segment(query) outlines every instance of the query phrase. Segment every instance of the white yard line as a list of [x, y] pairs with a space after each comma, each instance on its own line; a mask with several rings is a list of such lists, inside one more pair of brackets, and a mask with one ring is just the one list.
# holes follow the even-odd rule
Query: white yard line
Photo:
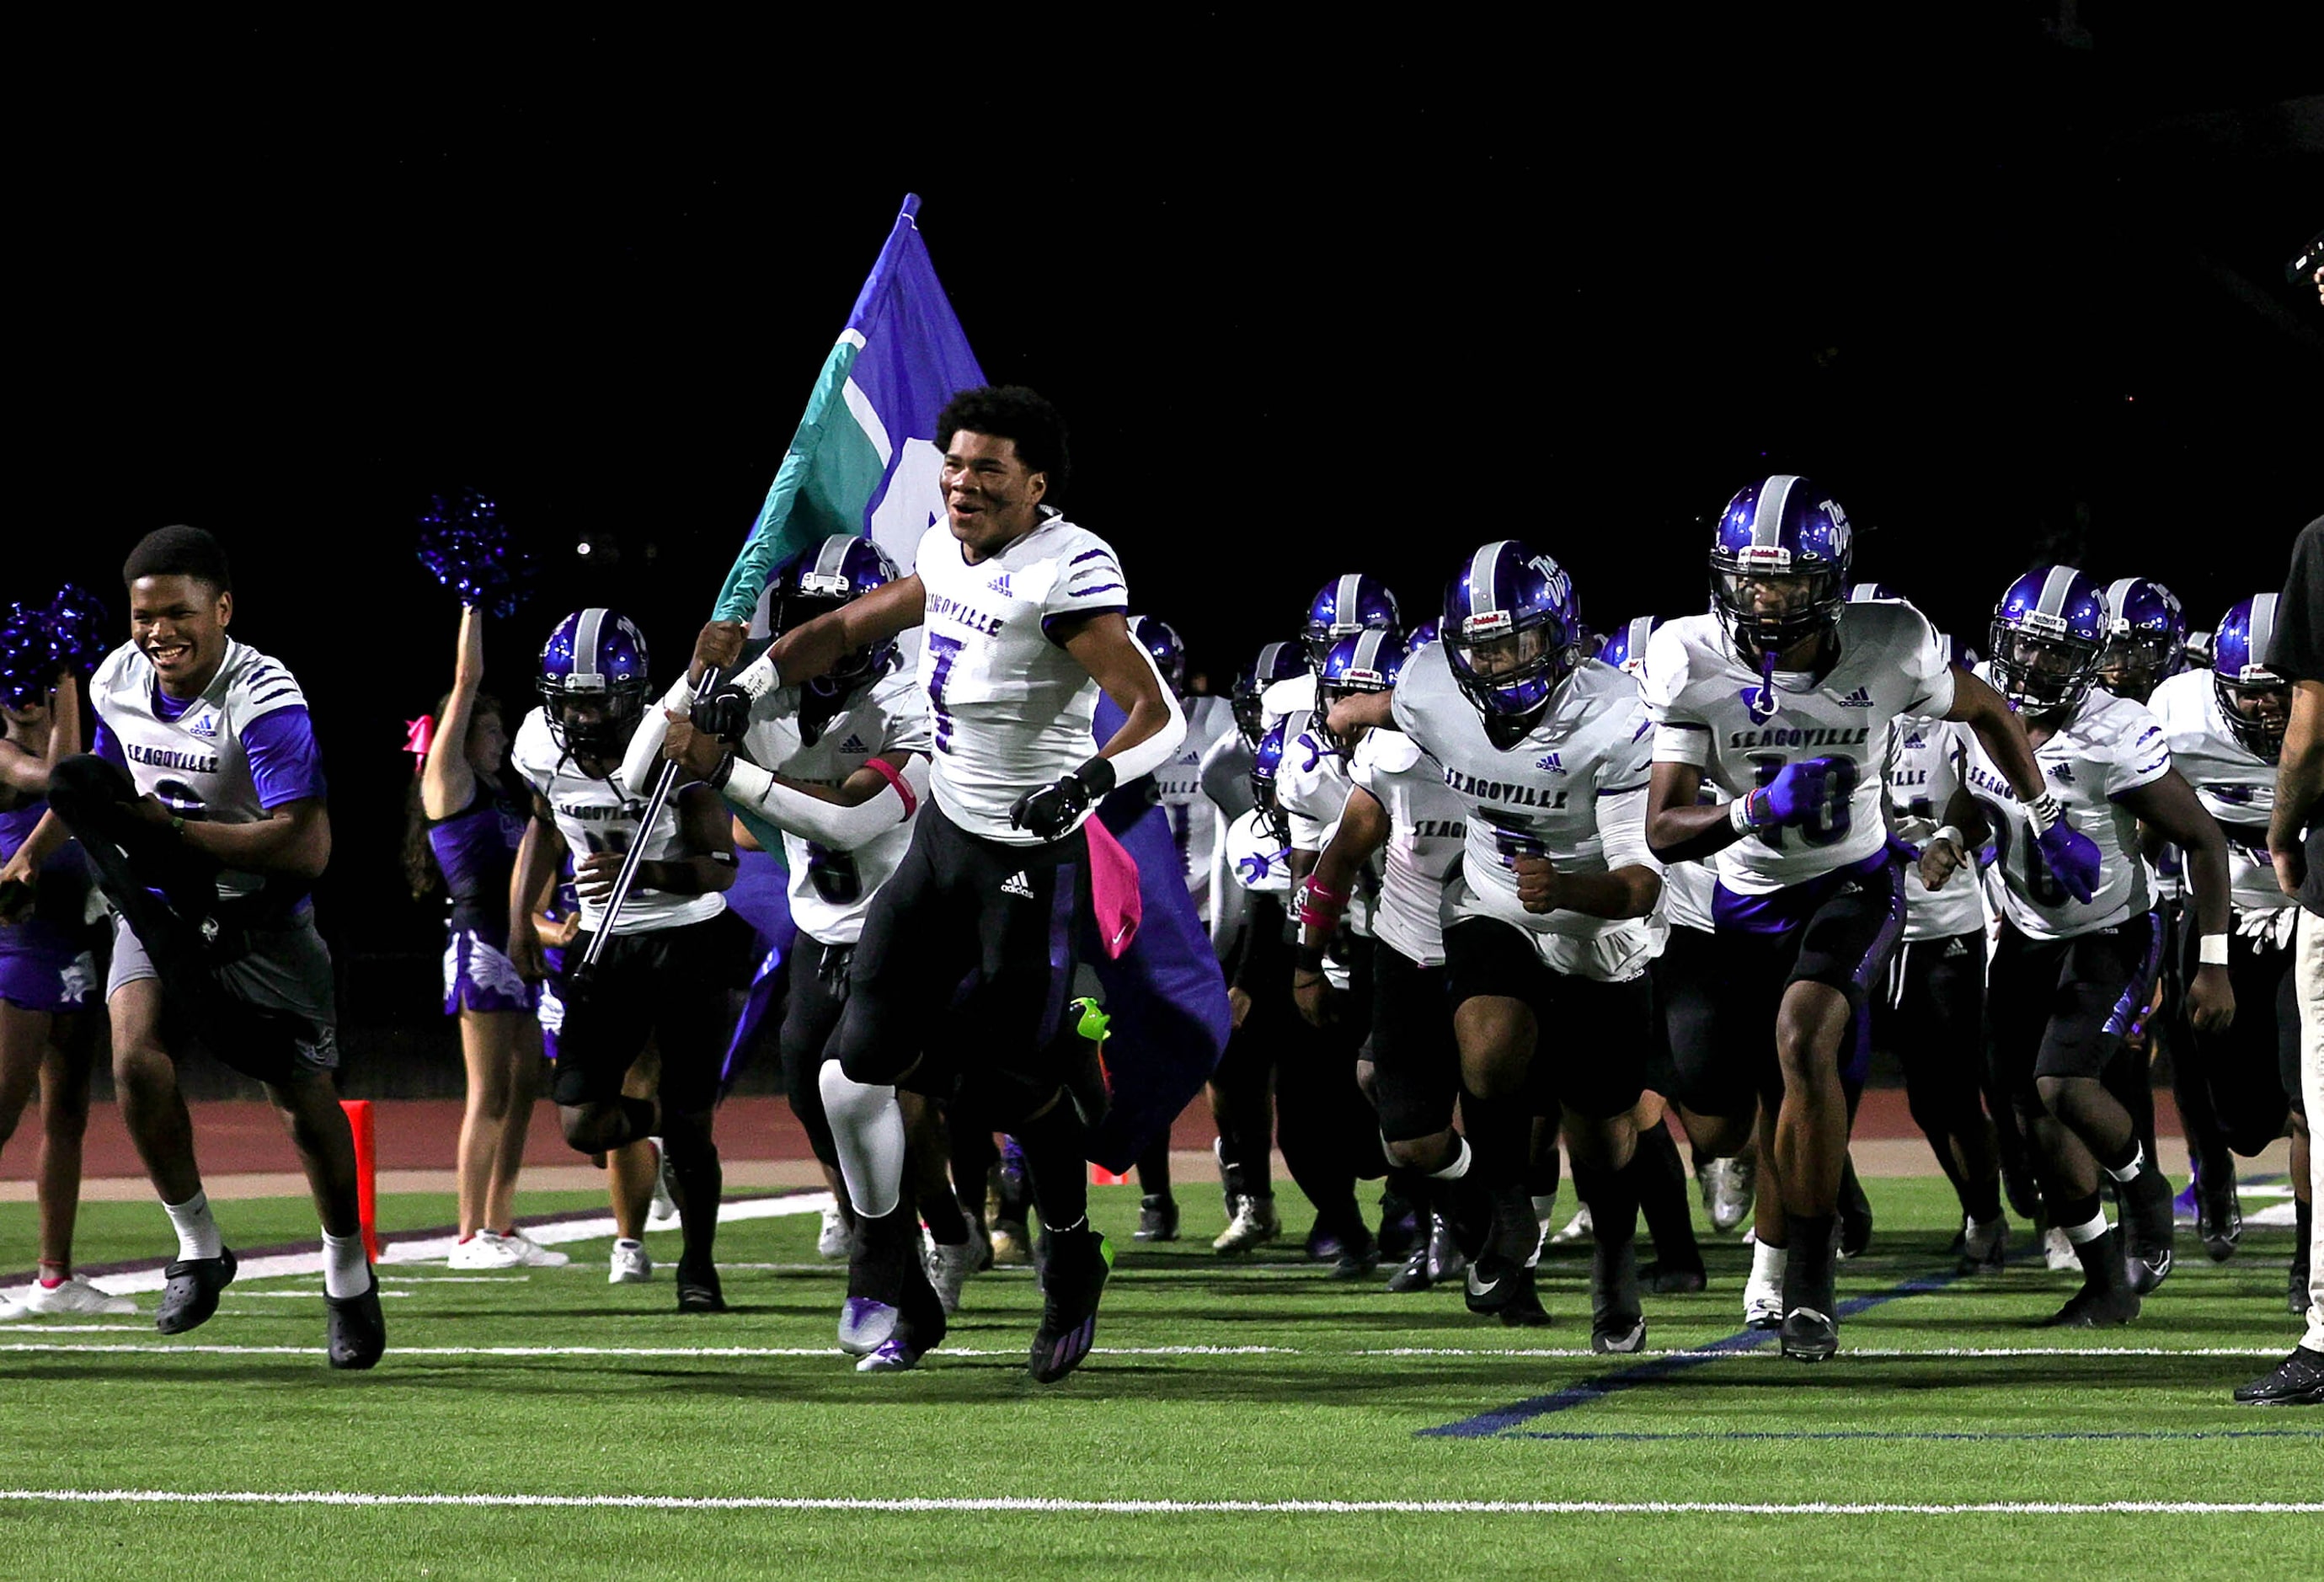
[[1912, 1503], [1791, 1503], [1424, 1500], [1301, 1500], [1247, 1501], [1095, 1500], [1048, 1497], [816, 1498], [812, 1497], [392, 1494], [314, 1491], [286, 1493], [139, 1490], [0, 1489], [0, 1501], [102, 1504], [230, 1504], [293, 1506], [610, 1509], [931, 1513], [993, 1513], [1140, 1514], [1454, 1514], [1586, 1515], [1591, 1514], [1901, 1515], [2324, 1514], [2324, 1502], [2213, 1502], [2175, 1501]]

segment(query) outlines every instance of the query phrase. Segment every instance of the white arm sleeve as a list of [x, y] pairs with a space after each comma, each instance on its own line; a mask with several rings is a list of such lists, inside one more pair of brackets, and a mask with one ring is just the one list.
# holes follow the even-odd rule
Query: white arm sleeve
[[1659, 875], [1665, 865], [1653, 856], [1646, 840], [1645, 821], [1648, 790], [1641, 789], [1600, 798], [1596, 810], [1599, 831], [1603, 844], [1603, 856], [1609, 873], [1627, 866], [1641, 866]]
[[1145, 740], [1111, 758], [1117, 784], [1126, 784], [1156, 772], [1175, 756], [1185, 735], [1186, 723], [1183, 708], [1142, 643], [1131, 643], [1153, 672], [1168, 714], [1163, 726]]
[[643, 793], [653, 784], [658, 773], [658, 765], [669, 723], [664, 709], [683, 715], [692, 708], [693, 690], [682, 675], [658, 706], [649, 706], [625, 752], [619, 772], [622, 784], [635, 793]]
[[831, 850], [852, 850], [907, 820], [927, 793], [930, 773], [929, 760], [915, 754], [900, 772], [906, 789], [901, 791], [892, 781], [876, 795], [855, 806], [844, 806], [801, 792], [779, 782], [770, 772], [738, 758], [721, 793], [731, 802], [757, 813], [787, 832]]

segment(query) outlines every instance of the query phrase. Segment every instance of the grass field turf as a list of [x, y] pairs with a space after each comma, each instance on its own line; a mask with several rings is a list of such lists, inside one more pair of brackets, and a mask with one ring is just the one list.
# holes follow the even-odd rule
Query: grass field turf
[[[607, 1286], [604, 1241], [576, 1244], [570, 1268], [456, 1281], [441, 1267], [388, 1265], [390, 1356], [373, 1375], [331, 1375], [318, 1353], [322, 1322], [316, 1277], [238, 1283], [204, 1330], [165, 1341], [140, 1318], [36, 1321], [0, 1328], [0, 1490], [843, 1500], [1295, 1501], [1883, 1505], [2313, 1503], [2324, 1498], [2324, 1418], [2234, 1408], [2227, 1396], [2297, 1339], [2282, 1296], [2289, 1232], [2255, 1229], [2229, 1265], [2185, 1261], [2135, 1327], [2095, 1334], [2029, 1330], [2072, 1285], [2030, 1259], [2006, 1272], [1879, 1300], [1846, 1323], [1840, 1357], [1812, 1369], [1752, 1350], [1625, 1363], [1585, 1355], [1587, 1257], [1554, 1249], [1544, 1263], [1554, 1328], [1515, 1331], [1471, 1319], [1452, 1289], [1406, 1296], [1330, 1281], [1285, 1247], [1238, 1266], [1210, 1254], [1216, 1195], [1185, 1188], [1185, 1240], [1156, 1249], [1131, 1244], [1132, 1189], [1093, 1193], [1119, 1255], [1091, 1363], [1061, 1386], [1033, 1385], [1022, 1369], [1038, 1298], [1028, 1271], [980, 1276], [945, 1348], [916, 1374], [862, 1378], [828, 1348], [842, 1276], [813, 1255], [813, 1215], [729, 1225], [720, 1238], [731, 1316], [679, 1318], [665, 1265], [648, 1287]], [[0, 1497], [0, 1542], [30, 1572], [383, 1577], [481, 1575], [1294, 1577], [1748, 1574], [1860, 1577], [1885, 1565], [1956, 1575], [2312, 1575], [2324, 1514], [2172, 1510], [2104, 1513], [1640, 1511], [936, 1510], [79, 1503]], [[1842, 1267], [1843, 1302], [1948, 1274], [1949, 1195], [1932, 1180], [1869, 1181], [1880, 1223], [1872, 1253]], [[1648, 1300], [1654, 1347], [1696, 1348], [1735, 1336], [1746, 1249], [1712, 1242], [1711, 1292]], [[87, 1263], [165, 1254], [166, 1226], [150, 1205], [88, 1205], [78, 1250]], [[275, 1200], [223, 1207], [229, 1238], [246, 1247], [312, 1236], [305, 1206]], [[444, 1225], [448, 1198], [383, 1199], [383, 1229]], [[0, 1205], [0, 1249], [30, 1245], [32, 1208]], [[536, 1194], [529, 1211], [598, 1205]]]

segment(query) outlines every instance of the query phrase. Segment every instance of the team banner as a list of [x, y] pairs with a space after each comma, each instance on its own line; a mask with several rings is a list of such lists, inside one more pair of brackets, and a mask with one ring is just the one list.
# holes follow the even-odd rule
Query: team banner
[[918, 196], [909, 195], [816, 381], [805, 414], [717, 602], [715, 619], [752, 621], [769, 575], [785, 559], [831, 533], [869, 534], [908, 571], [919, 538], [943, 512], [935, 422], [945, 402], [957, 392], [986, 382], [937, 277], [917, 223]]

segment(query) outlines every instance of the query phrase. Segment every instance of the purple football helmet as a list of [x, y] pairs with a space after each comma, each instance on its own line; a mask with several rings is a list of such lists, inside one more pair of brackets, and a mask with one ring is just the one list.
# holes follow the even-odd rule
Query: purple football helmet
[[1601, 661], [1635, 677], [1641, 672], [1650, 635], [1665, 621], [1662, 616], [1639, 616], [1612, 630], [1596, 657]]
[[2184, 666], [2187, 624], [2181, 603], [2166, 587], [2145, 578], [2126, 578], [2116, 580], [2105, 590], [2109, 612], [2108, 639], [2100, 658], [2100, 681], [2116, 694], [2144, 703], [2159, 683]]
[[1880, 602], [1907, 602], [1903, 596], [1885, 584], [1877, 582], [1858, 582], [1848, 587], [1847, 601], [1852, 603]]
[[2030, 570], [2013, 582], [1997, 605], [1990, 630], [1992, 680], [2013, 708], [2033, 717], [2071, 710], [2082, 701], [2094, 682], [2107, 632], [2108, 615], [2105, 591], [2096, 581], [2070, 566], [2044, 566]]
[[1402, 642], [1394, 631], [1370, 630], [1340, 640], [1327, 655], [1317, 684], [1317, 700], [1313, 720], [1314, 729], [1342, 753], [1352, 750], [1352, 743], [1330, 728], [1326, 721], [1332, 703], [1351, 694], [1384, 692], [1394, 688], [1406, 656]]
[[1184, 644], [1176, 630], [1157, 617], [1140, 615], [1130, 616], [1128, 624], [1131, 636], [1145, 648], [1172, 692], [1181, 696], [1185, 695], [1187, 668]]
[[1405, 652], [1407, 658], [1439, 640], [1441, 626], [1441, 617], [1432, 615], [1413, 627], [1405, 638]]
[[1285, 721], [1278, 721], [1265, 732], [1255, 746], [1250, 782], [1257, 810], [1274, 838], [1289, 845], [1287, 819], [1277, 799], [1277, 782], [1286, 746]]
[[[777, 636], [899, 578], [899, 572], [889, 556], [866, 536], [835, 533], [785, 561], [774, 573], [769, 616], [770, 634]], [[884, 673], [895, 659], [896, 646], [891, 640], [854, 649], [811, 685], [826, 695], [843, 693]]]
[[1276, 683], [1309, 673], [1309, 668], [1302, 645], [1290, 642], [1277, 642], [1263, 646], [1253, 663], [1237, 674], [1230, 704], [1238, 725], [1247, 741], [1256, 747], [1263, 734], [1264, 713], [1263, 698], [1267, 689]]
[[1742, 657], [1752, 663], [1836, 627], [1847, 596], [1853, 533], [1843, 510], [1808, 479], [1794, 475], [1775, 475], [1744, 487], [1729, 500], [1716, 528], [1710, 560], [1713, 608]]
[[1480, 547], [1467, 560], [1446, 590], [1441, 630], [1448, 661], [1458, 686], [1484, 716], [1509, 721], [1529, 718], [1545, 706], [1557, 686], [1576, 663], [1580, 625], [1571, 580], [1551, 558], [1533, 555], [1518, 540], [1501, 540]]
[[589, 607], [565, 617], [555, 628], [542, 652], [538, 682], [552, 736], [566, 754], [607, 759], [620, 754], [642, 714], [649, 689], [649, 656], [645, 637], [628, 618], [604, 607]]
[[2267, 763], [2279, 761], [2291, 706], [2291, 681], [2266, 663], [2274, 635], [2280, 595], [2269, 591], [2238, 601], [2222, 618], [2213, 641], [2212, 667], [2215, 689], [2222, 716], [2240, 744]]
[[1396, 597], [1381, 581], [1370, 576], [1351, 573], [1339, 576], [1320, 588], [1312, 599], [1302, 639], [1312, 668], [1319, 671], [1335, 643], [1342, 638], [1365, 630], [1399, 631], [1402, 625]]

